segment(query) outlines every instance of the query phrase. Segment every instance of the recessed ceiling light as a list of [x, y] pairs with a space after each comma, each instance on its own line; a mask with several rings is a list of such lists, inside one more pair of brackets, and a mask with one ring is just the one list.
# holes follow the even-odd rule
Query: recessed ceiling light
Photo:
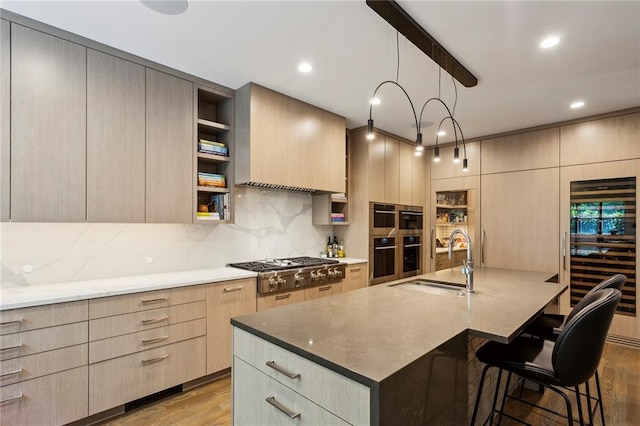
[[157, 12], [163, 14], [171, 15], [175, 15], [180, 14], [184, 12], [188, 9], [188, 5], [187, 0], [140, 0], [144, 5]]
[[437, 135], [440, 136], [444, 136], [448, 133], [445, 132], [447, 131], [441, 130], [437, 132]]
[[378, 105], [382, 102], [381, 101], [378, 97], [375, 97], [370, 100], [370, 104], [374, 105]]
[[540, 47], [545, 49], [550, 48], [558, 44], [560, 40], [559, 37], [555, 36], [550, 36], [546, 38], [540, 43]]
[[313, 68], [312, 67], [309, 63], [305, 62], [301, 63], [300, 63], [298, 67], [298, 70], [303, 73], [307, 73], [311, 72]]
[[577, 109], [582, 107], [585, 105], [584, 101], [576, 101], [570, 104], [570, 108], [575, 109]]

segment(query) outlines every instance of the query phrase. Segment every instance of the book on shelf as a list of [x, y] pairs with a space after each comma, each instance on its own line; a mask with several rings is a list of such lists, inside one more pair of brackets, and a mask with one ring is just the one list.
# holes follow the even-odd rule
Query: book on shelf
[[211, 195], [210, 202], [208, 206], [211, 214], [217, 215], [220, 220], [227, 220], [231, 217], [230, 200], [230, 193], [225, 193], [223, 194], [219, 194]]
[[198, 180], [198, 185], [203, 186], [209, 186], [222, 188], [226, 188], [226, 179], [224, 175], [214, 173], [198, 172], [197, 176]]
[[216, 212], [196, 212], [198, 219], [203, 220], [220, 220], [221, 218], [220, 214]]
[[198, 145], [198, 150], [199, 152], [208, 154], [224, 156], [228, 156], [228, 149], [225, 147], [221, 147], [213, 145], [205, 144], [201, 142]]
[[200, 144], [201, 143], [214, 146], [225, 148], [226, 146], [225, 144], [221, 142], [213, 141], [201, 138], [199, 140]]

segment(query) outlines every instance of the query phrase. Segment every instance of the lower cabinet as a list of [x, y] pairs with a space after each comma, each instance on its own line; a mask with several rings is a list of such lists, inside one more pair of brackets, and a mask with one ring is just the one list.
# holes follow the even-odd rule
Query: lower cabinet
[[89, 414], [91, 415], [137, 399], [164, 389], [196, 379], [205, 375], [205, 362], [206, 338], [202, 336], [197, 338], [132, 354], [95, 364], [89, 365]]
[[207, 285], [207, 374], [211, 374], [231, 367], [232, 340], [230, 319], [232, 317], [256, 312], [256, 278], [250, 278]]
[[234, 326], [233, 423], [237, 425], [254, 424], [284, 424], [294, 416], [303, 424], [326, 425], [342, 424], [365, 425], [370, 424], [370, 392], [369, 388], [333, 371]]
[[368, 270], [366, 262], [363, 263], [351, 264], [347, 266], [345, 278], [342, 282], [342, 291], [345, 292], [358, 289], [363, 288], [368, 286], [367, 273]]
[[87, 383], [88, 377], [86, 364], [84, 366], [9, 385], [0, 387], [0, 400], [2, 404], [0, 419], [0, 424], [13, 426], [22, 425], [63, 425], [87, 416]]
[[262, 296], [258, 296], [256, 305], [257, 307], [257, 311], [261, 311], [294, 303], [301, 302], [305, 300], [305, 290], [295, 290], [289, 292]]
[[466, 248], [465, 250], [458, 250], [454, 251], [451, 260], [448, 256], [448, 252], [436, 253], [435, 271], [449, 268], [460, 267], [463, 265], [463, 260], [465, 260], [467, 256]]
[[304, 289], [304, 300], [309, 300], [316, 299], [321, 297], [333, 295], [342, 293], [342, 282], [337, 283], [322, 285], [318, 286]]

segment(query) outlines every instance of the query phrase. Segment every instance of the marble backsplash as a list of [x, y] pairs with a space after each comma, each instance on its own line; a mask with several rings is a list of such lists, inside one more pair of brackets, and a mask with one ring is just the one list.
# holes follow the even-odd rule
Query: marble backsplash
[[324, 249], [327, 236], [332, 234], [332, 227], [312, 226], [311, 221], [311, 194], [239, 187], [235, 191], [235, 224], [201, 224], [192, 225], [170, 224], [52, 223], [0, 223], [0, 285], [4, 287], [34, 285], [196, 269], [221, 267], [228, 263], [273, 257], [284, 257], [305, 255], [316, 256]]

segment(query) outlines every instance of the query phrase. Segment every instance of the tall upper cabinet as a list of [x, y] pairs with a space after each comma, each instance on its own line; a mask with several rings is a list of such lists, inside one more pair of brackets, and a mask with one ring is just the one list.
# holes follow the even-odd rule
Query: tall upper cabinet
[[143, 66], [88, 48], [87, 56], [87, 222], [145, 222], [145, 70]]
[[86, 220], [86, 101], [87, 77], [86, 72], [87, 48], [19, 25], [12, 24], [11, 40], [11, 220], [23, 221], [76, 222]]
[[4, 20], [0, 20], [0, 115], [0, 221], [8, 221], [10, 218], [10, 111], [10, 87], [11, 83], [10, 74], [10, 22]]

